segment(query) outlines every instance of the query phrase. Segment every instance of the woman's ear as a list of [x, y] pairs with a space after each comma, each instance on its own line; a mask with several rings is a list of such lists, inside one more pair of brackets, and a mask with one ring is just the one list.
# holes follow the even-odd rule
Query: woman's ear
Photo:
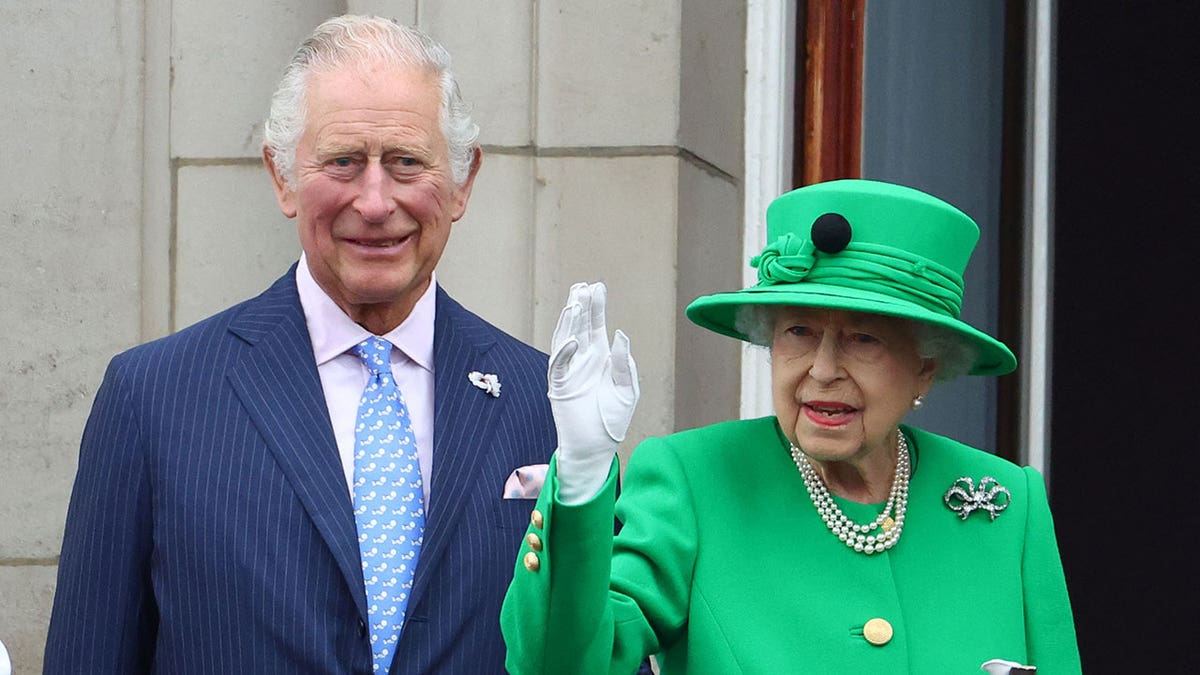
[[918, 374], [921, 390], [918, 395], [922, 396], [927, 395], [931, 387], [938, 368], [938, 363], [937, 359], [930, 357], [922, 358], [922, 367]]

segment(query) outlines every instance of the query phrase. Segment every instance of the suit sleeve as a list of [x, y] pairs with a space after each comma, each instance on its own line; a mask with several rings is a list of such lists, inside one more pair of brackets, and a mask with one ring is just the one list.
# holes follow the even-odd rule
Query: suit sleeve
[[[617, 476], [616, 462], [603, 489], [591, 502], [567, 507], [556, 500], [556, 466], [553, 461], [536, 508], [543, 515], [542, 527], [532, 523], [520, 551], [513, 580], [502, 608], [501, 623], [508, 649], [507, 668], [515, 675], [530, 675], [563, 673], [628, 675], [636, 672], [643, 659], [681, 636], [686, 622], [695, 552], [695, 525], [682, 472], [660, 440], [650, 439], [635, 450], [615, 513], [623, 525], [615, 540], [612, 534]], [[539, 561], [532, 571], [525, 563], [527, 559]], [[530, 541], [543, 542], [539, 550]]]
[[149, 567], [151, 551], [151, 499], [142, 442], [128, 390], [115, 359], [102, 382], [82, 437], [78, 468], [68, 512], [44, 663], [45, 673], [149, 672], [157, 625], [157, 614], [152, 595]]
[[1030, 503], [1023, 568], [1027, 639], [1031, 665], [1037, 666], [1040, 672], [1060, 674], [1081, 673], [1081, 668], [1071, 607], [1043, 478], [1036, 469], [1025, 467], [1025, 473]]

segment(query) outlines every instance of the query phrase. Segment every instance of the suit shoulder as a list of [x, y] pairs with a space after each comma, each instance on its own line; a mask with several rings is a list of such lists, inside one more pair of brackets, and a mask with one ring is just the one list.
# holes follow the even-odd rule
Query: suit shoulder
[[225, 335], [229, 325], [245, 303], [241, 303], [199, 321], [168, 335], [142, 343], [125, 350], [114, 357], [114, 363], [139, 363], [166, 358], [190, 347], [211, 340], [215, 337]]
[[227, 313], [233, 310], [226, 311], [203, 320], [169, 335], [142, 343], [120, 352], [111, 359], [109, 366], [109, 376], [134, 377], [139, 373], [144, 374], [155, 371], [158, 367], [180, 361], [186, 353], [211, 340], [216, 336], [225, 332], [224, 328], [228, 323]]
[[[228, 351], [218, 346], [235, 341], [230, 330], [237, 323], [253, 329], [269, 330], [277, 326], [287, 316], [302, 324], [303, 318], [295, 288], [294, 268], [256, 297], [241, 302], [198, 321], [168, 335], [136, 345], [116, 355], [109, 364], [110, 374], [155, 371], [163, 366], [191, 364], [208, 367], [215, 366]], [[246, 312], [251, 308], [262, 308], [269, 311]]]
[[548, 355], [544, 352], [513, 336], [480, 318], [496, 335], [497, 346], [502, 349], [520, 358], [527, 359], [538, 362], [544, 367], [548, 362]]
[[529, 360], [535, 363], [540, 363], [543, 370], [548, 361], [547, 354], [513, 336], [462, 305], [439, 287], [438, 292], [438, 315], [455, 324], [455, 329], [471, 336], [478, 341], [488, 341], [492, 343], [491, 349], [499, 349], [509, 357]]

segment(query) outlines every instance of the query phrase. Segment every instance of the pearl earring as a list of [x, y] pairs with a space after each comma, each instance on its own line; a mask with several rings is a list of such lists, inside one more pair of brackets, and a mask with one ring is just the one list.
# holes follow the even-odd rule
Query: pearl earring
[[919, 409], [923, 406], [924, 400], [924, 395], [918, 395], [913, 399], [912, 404], [912, 409]]

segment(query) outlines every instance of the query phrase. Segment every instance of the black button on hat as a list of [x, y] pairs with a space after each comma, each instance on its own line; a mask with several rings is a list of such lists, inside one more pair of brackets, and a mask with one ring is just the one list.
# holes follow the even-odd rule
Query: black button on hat
[[811, 229], [811, 238], [817, 249], [825, 253], [832, 254], [837, 253], [845, 249], [851, 239], [852, 231], [849, 223], [843, 215], [836, 213], [827, 213], [818, 217], [814, 222]]

